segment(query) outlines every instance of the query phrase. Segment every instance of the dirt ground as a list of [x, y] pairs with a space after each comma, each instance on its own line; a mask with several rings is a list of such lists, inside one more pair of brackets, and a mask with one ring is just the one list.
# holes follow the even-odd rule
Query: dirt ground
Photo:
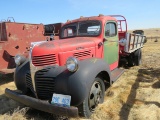
[[[144, 45], [143, 52], [142, 65], [129, 68], [125, 68], [125, 72], [106, 92], [105, 101], [103, 104], [99, 105], [95, 112], [91, 117], [91, 120], [160, 120], [160, 60], [160, 39], [158, 42], [154, 42], [154, 40], [148, 40], [148, 42]], [[50, 114], [26, 107], [12, 100], [7, 98], [4, 94], [4, 88], [16, 89], [12, 78], [12, 74], [5, 76], [0, 75], [0, 119], [11, 120], [24, 120], [28, 119], [37, 120], [55, 120], [58, 118]], [[71, 120], [83, 120], [85, 119], [79, 118], [74, 119], [72, 118], [64, 118], [64, 120], [70, 119]]]

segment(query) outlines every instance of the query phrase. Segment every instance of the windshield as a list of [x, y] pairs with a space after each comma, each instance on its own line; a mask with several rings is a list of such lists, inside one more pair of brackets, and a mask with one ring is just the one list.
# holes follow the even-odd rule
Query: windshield
[[62, 38], [70, 37], [81, 36], [98, 36], [100, 33], [101, 29], [101, 25], [99, 21], [83, 21], [81, 22], [73, 23], [66, 25], [62, 28], [61, 37]]

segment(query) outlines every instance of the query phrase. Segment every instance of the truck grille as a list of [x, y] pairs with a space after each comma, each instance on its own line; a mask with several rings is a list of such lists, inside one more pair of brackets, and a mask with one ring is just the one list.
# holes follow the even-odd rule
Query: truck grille
[[82, 58], [90, 58], [91, 56], [91, 51], [89, 50], [90, 51], [86, 51], [75, 53], [74, 52], [74, 57], [81, 59]]
[[34, 66], [44, 66], [58, 64], [57, 57], [55, 54], [49, 54], [49, 55], [35, 56], [32, 57], [32, 62]]
[[28, 88], [33, 92], [34, 91], [32, 82], [31, 78], [31, 74], [28, 72], [25, 77], [26, 81], [27, 88]]
[[[41, 70], [36, 72], [35, 78], [36, 92], [37, 92], [38, 98], [45, 100], [47, 100], [51, 99], [52, 96], [54, 92], [55, 78], [51, 77], [47, 77], [43, 75], [47, 72], [49, 72], [47, 71], [51, 68], [46, 68], [48, 69], [43, 69]], [[33, 85], [32, 83], [31, 74], [28, 72], [27, 72], [25, 77], [26, 81], [27, 88], [28, 88], [34, 93]]]
[[41, 70], [36, 73], [35, 82], [37, 94], [40, 99], [48, 100], [51, 99], [52, 96], [54, 92], [55, 80], [55, 78], [51, 77], [44, 76], [44, 75], [48, 70], [49, 69], [44, 69], [42, 70]]

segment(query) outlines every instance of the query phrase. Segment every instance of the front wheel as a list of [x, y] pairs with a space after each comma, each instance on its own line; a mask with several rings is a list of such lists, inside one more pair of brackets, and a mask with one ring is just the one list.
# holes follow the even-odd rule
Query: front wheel
[[96, 77], [92, 85], [89, 93], [88, 96], [78, 108], [79, 108], [79, 112], [80, 116], [82, 116], [88, 118], [92, 115], [91, 114], [95, 111], [95, 109], [99, 103], [103, 103], [104, 99], [105, 90], [105, 86], [103, 80], [101, 78], [97, 77]]

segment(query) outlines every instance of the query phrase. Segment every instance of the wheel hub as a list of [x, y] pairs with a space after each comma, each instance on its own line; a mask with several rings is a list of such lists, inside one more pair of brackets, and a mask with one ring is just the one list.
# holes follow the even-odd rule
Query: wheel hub
[[102, 89], [99, 82], [95, 82], [92, 86], [90, 93], [89, 104], [91, 112], [92, 111], [94, 111], [95, 107], [101, 102], [102, 96], [102, 90], [100, 89]]

